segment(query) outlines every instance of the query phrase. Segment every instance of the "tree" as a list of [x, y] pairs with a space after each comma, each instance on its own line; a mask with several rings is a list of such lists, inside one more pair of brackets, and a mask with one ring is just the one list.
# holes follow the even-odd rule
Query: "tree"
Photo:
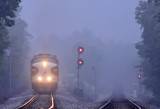
[[[160, 6], [160, 0], [148, 0], [148, 3], [154, 3], [155, 5], [156, 6]], [[158, 18], [159, 23], [160, 21], [160, 9], [157, 14], [155, 14], [154, 18]]]
[[[14, 12], [16, 12], [18, 7], [19, 7], [19, 2], [20, 4], [21, 0], [0, 0], [0, 58], [2, 58], [2, 55], [4, 55], [5, 51], [9, 46], [10, 44], [9, 37], [7, 35], [8, 31], [7, 33], [7, 28], [5, 27], [10, 27], [14, 25], [14, 18], [16, 17], [16, 13]], [[1, 59], [0, 61], [2, 63]]]
[[144, 1], [140, 1], [140, 3], [138, 7], [136, 9], [136, 17], [137, 23], [139, 23], [140, 24], [142, 29], [143, 29], [142, 37], [142, 41], [137, 43], [136, 46], [137, 50], [138, 48], [138, 53], [141, 57], [142, 58], [141, 65], [139, 66], [143, 66], [144, 70], [144, 75], [145, 77], [143, 83], [146, 88], [147, 89], [153, 92], [154, 96], [159, 99], [160, 95], [160, 71], [160, 49], [160, 24], [154, 17], [160, 9], [160, 7], [155, 6], [154, 3], [149, 3]]
[[10, 43], [9, 36], [8, 38], [7, 33], [8, 33], [6, 27], [4, 25], [0, 25], [0, 62], [2, 65], [2, 57], [5, 51], [3, 50], [7, 49]]
[[25, 76], [28, 70], [26, 70], [26, 68], [27, 64], [26, 64], [29, 57], [28, 58], [29, 49], [30, 51], [29, 45], [29, 41], [30, 37], [28, 36], [32, 36], [26, 31], [27, 26], [26, 22], [19, 18], [16, 18], [15, 23], [15, 25], [7, 30], [9, 30], [9, 36], [11, 39], [11, 58], [12, 74], [12, 88], [15, 89], [15, 90], [23, 87], [27, 85], [25, 85], [26, 76]]
[[154, 2], [156, 4], [154, 5], [159, 5], [160, 4], [160, 0], [148, 0], [149, 4], [150, 3]]
[[19, 7], [19, 2], [20, 4], [21, 0], [1, 0], [0, 3], [0, 21], [2, 22], [3, 21], [6, 26], [10, 27], [14, 25], [14, 19], [16, 16], [15, 12], [17, 11], [17, 7]]

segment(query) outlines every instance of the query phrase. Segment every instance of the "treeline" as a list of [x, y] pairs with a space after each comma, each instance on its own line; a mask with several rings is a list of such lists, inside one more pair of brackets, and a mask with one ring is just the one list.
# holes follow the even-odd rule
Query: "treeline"
[[29, 38], [30, 34], [26, 31], [27, 25], [22, 19], [18, 17], [18, 13], [20, 12], [19, 2], [20, 4], [21, 0], [1, 0], [0, 3], [0, 96], [1, 100], [0, 101], [3, 101], [5, 97], [6, 98], [11, 94], [17, 93], [19, 92], [26, 87], [25, 82], [26, 82], [25, 79], [26, 72], [27, 73], [25, 68], [28, 56], [29, 48]]
[[[112, 40], [102, 40], [98, 37], [92, 31], [87, 29], [84, 29], [80, 31], [75, 31], [71, 34], [63, 38], [58, 36], [54, 36], [54, 35], [44, 37], [42, 36], [36, 39], [36, 40], [35, 44], [36, 50], [47, 52], [51, 52], [57, 55], [59, 61], [60, 73], [60, 81], [62, 81], [62, 84], [68, 86], [68, 90], [77, 88], [77, 55], [78, 57], [77, 50], [78, 46], [83, 46], [85, 50], [81, 57], [84, 61], [84, 65], [81, 67], [80, 72], [80, 87], [85, 93], [89, 98], [91, 98], [95, 97], [95, 93], [100, 97], [104, 97], [106, 93], [111, 93], [112, 91], [112, 87], [114, 83], [115, 80], [124, 82], [127, 86], [131, 86], [132, 87], [129, 83], [133, 83], [135, 80], [136, 75], [133, 66], [139, 63], [135, 62], [135, 57], [138, 61], [136, 51], [133, 44], [125, 44], [121, 42], [115, 42]], [[61, 86], [61, 82], [59, 82], [59, 87]], [[96, 89], [95, 87], [96, 84]]]
[[143, 31], [142, 34], [142, 41], [137, 43], [136, 46], [136, 47], [138, 50], [138, 54], [141, 56], [142, 60], [140, 65], [139, 66], [144, 68], [143, 75], [143, 83], [147, 91], [151, 92], [151, 96], [157, 98], [157, 102], [158, 100], [160, 102], [159, 96], [160, 98], [160, 16], [160, 0], [149, 0], [148, 2], [146, 1], [140, 1], [139, 5], [136, 9], [136, 17], [137, 23], [139, 23], [140, 24]]

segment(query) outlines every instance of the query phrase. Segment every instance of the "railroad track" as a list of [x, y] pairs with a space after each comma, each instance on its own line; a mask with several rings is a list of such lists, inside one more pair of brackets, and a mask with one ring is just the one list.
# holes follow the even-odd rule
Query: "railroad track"
[[127, 99], [121, 98], [116, 99], [118, 98], [113, 98], [111, 99], [98, 109], [145, 109], [143, 108], [137, 104]]
[[37, 94], [35, 95], [29, 100], [17, 109], [42, 109], [40, 108], [45, 109], [55, 109], [54, 99], [52, 94], [50, 95], [41, 95]]

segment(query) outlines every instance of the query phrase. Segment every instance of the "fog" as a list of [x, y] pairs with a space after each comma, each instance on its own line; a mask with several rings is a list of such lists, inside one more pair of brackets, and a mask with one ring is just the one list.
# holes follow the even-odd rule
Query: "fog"
[[[140, 36], [141, 32], [139, 27], [135, 20], [135, 9], [138, 4], [139, 0], [125, 0], [121, 1], [111, 0], [46, 0], [48, 1], [40, 0], [24, 0], [21, 4], [22, 7], [21, 16], [28, 24], [28, 30], [33, 36], [30, 47], [31, 47], [31, 56], [40, 53], [51, 53], [57, 55], [58, 59], [59, 59], [61, 84], [67, 85], [71, 88], [77, 87], [76, 78], [77, 80], [77, 47], [82, 45], [85, 49], [85, 52], [81, 56], [85, 62], [80, 71], [80, 87], [90, 96], [92, 96], [88, 94], [94, 94], [95, 89], [94, 85], [95, 71], [97, 75], [96, 78], [97, 84], [96, 82], [97, 88], [96, 86], [97, 93], [100, 98], [110, 96], [115, 83], [120, 82], [122, 83], [124, 92], [127, 94], [132, 94], [130, 93], [138, 87], [134, 85], [138, 83], [137, 79], [137, 75], [138, 71], [134, 67], [139, 64], [139, 58], [137, 54], [137, 50], [135, 48], [135, 43], [140, 41]], [[90, 91], [90, 93], [86, 92]]]

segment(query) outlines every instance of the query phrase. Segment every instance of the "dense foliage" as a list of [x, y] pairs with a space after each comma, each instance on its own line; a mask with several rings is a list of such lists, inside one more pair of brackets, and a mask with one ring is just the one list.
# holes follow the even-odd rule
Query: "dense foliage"
[[17, 17], [19, 12], [20, 8], [18, 8], [21, 1], [22, 0], [0, 0], [0, 76], [0, 102], [9, 94], [12, 92], [12, 94], [16, 92], [17, 93], [26, 86], [25, 85], [26, 73], [28, 73], [26, 69], [27, 62], [28, 58], [29, 46], [29, 38], [30, 34], [26, 31], [27, 25], [23, 20]]
[[[0, 58], [1, 58], [3, 54], [4, 54], [6, 49], [8, 48], [10, 44], [9, 37], [7, 35], [7, 31], [6, 27], [10, 27], [14, 25], [14, 18], [16, 17], [16, 13], [18, 6], [19, 8], [19, 2], [20, 4], [21, 0], [0, 0]], [[0, 62], [2, 63], [1, 59]]]
[[[1, 73], [0, 82], [0, 97], [2, 92], [6, 94], [11, 92], [14, 93], [20, 92], [22, 90], [26, 87], [26, 82], [27, 80], [26, 76], [28, 73], [27, 66], [26, 68], [29, 58], [28, 60], [29, 44], [29, 39], [30, 34], [26, 31], [27, 25], [22, 19], [18, 18], [16, 18], [15, 21], [15, 25], [9, 28], [8, 29], [8, 36], [6, 37], [9, 37], [11, 41], [10, 47], [9, 51], [10, 51], [8, 55], [6, 54], [1, 56], [1, 59], [3, 63], [0, 67], [0, 75]], [[11, 85], [10, 83], [11, 80]]]
[[20, 0], [0, 0], [0, 22], [4, 22], [5, 25], [10, 27], [10, 26], [14, 25], [14, 19], [16, 16], [15, 12], [17, 11], [17, 7], [18, 7], [20, 2], [22, 1]]
[[6, 28], [2, 23], [0, 26], [0, 66], [2, 63], [2, 57], [6, 49], [9, 47], [10, 43], [9, 37], [7, 35], [8, 33]]
[[157, 6], [158, 5], [160, 4], [160, 0], [148, 0], [149, 4], [150, 3], [154, 2]]
[[142, 41], [137, 43], [136, 46], [136, 47], [139, 51], [138, 52], [139, 54], [142, 58], [141, 64], [140, 66], [144, 67], [144, 78], [143, 84], [145, 85], [146, 89], [150, 90], [154, 95], [157, 99], [158, 98], [160, 97], [160, 60], [160, 24], [154, 16], [159, 12], [160, 8], [160, 7], [155, 6], [154, 3], [149, 3], [144, 1], [140, 1], [140, 3], [138, 7], [136, 9], [136, 18], [137, 22], [141, 25], [141, 27], [143, 30], [142, 37]]
[[12, 42], [11, 45], [11, 50], [10, 48], [11, 54], [10, 53], [11, 57], [11, 70], [12, 76], [11, 74], [12, 80], [12, 90], [15, 89], [15, 90], [20, 88], [24, 86], [25, 86], [26, 78], [24, 78], [26, 74], [28, 70], [26, 68], [27, 64], [26, 64], [29, 59], [28, 60], [29, 45], [29, 41], [30, 35], [26, 30], [27, 26], [26, 22], [19, 18], [18, 17], [15, 21], [15, 25], [11, 28], [9, 28], [9, 37], [10, 37]]
[[[41, 37], [37, 37], [36, 41], [36, 45], [34, 42], [34, 47], [41, 52], [51, 52], [57, 55], [59, 61], [60, 73], [60, 77], [63, 84], [67, 85], [69, 90], [76, 88], [77, 88], [77, 55], [78, 57], [77, 50], [78, 46], [83, 46], [85, 50], [83, 54], [81, 54], [81, 57], [84, 61], [84, 65], [81, 67], [80, 72], [80, 87], [85, 93], [87, 97], [91, 98], [96, 97], [94, 92], [97, 92], [98, 97], [99, 96], [107, 94], [105, 93], [110, 93], [112, 90], [112, 81], [116, 80], [118, 81], [119, 80], [132, 87], [129, 83], [133, 83], [137, 74], [135, 74], [135, 69], [132, 67], [136, 64], [138, 64], [137, 59], [135, 63], [135, 57], [137, 56], [136, 51], [133, 44], [124, 44], [120, 42], [115, 42], [112, 40], [102, 40], [98, 37], [91, 31], [87, 29], [85, 29], [81, 31], [75, 31], [71, 34], [63, 38], [61, 37], [52, 35], [48, 37], [44, 37], [43, 34]], [[95, 89], [95, 83], [96, 85], [96, 91]], [[61, 85], [61, 81], [60, 84], [58, 85]]]
[[[155, 6], [158, 7], [160, 6], [160, 0], [148, 0], [148, 3], [154, 3]], [[155, 16], [153, 17], [158, 18], [159, 23], [160, 21], [160, 10], [158, 10], [158, 11], [155, 15]]]

